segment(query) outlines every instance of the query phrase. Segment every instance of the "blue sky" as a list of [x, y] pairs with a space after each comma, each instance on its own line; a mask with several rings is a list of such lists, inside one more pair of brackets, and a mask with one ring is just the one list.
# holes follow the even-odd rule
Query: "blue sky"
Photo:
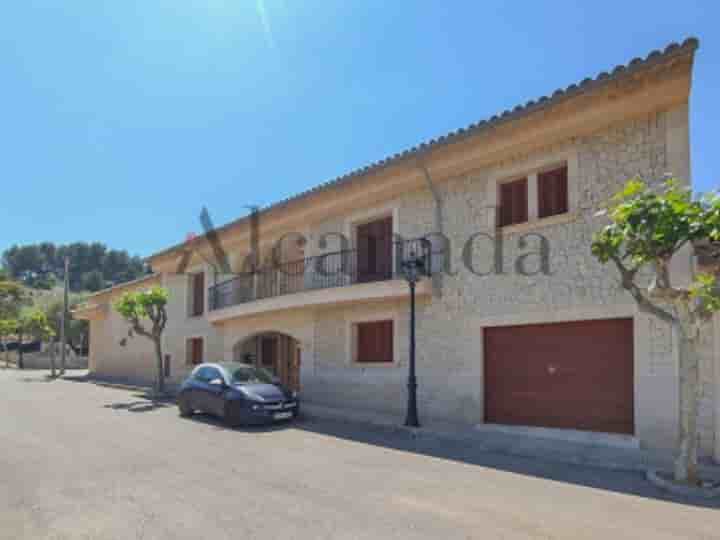
[[13, 243], [99, 241], [143, 256], [183, 240], [188, 232], [200, 230], [198, 215], [205, 204], [217, 225], [240, 216], [249, 204], [265, 205], [421, 142], [532, 99], [694, 34], [702, 41], [696, 60], [691, 108], [693, 177], [697, 190], [714, 189], [718, 184], [717, 126], [720, 119], [720, 6], [717, 2], [499, 2], [455, 1], [205, 0], [43, 1], [4, 2], [0, 19], [0, 137], [2, 182], [0, 216], [0, 251]]

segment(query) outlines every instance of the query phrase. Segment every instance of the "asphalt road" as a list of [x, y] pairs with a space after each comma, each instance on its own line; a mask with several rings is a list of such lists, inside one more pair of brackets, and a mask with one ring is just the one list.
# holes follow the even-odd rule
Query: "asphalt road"
[[138, 392], [99, 385], [78, 378], [48, 382], [41, 372], [0, 371], [0, 538], [15, 539], [276, 539], [350, 538], [354, 539], [583, 538], [720, 538], [720, 513], [716, 503], [671, 501], [637, 474], [578, 467], [477, 452], [467, 446], [413, 438], [406, 434], [324, 421], [308, 421], [267, 429], [229, 430], [211, 418], [180, 419], [174, 406], [154, 407]]

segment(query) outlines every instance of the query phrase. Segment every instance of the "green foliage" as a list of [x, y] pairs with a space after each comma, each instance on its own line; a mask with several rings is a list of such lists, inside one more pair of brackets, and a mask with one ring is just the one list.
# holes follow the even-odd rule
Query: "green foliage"
[[105, 281], [103, 277], [103, 273], [99, 270], [95, 270], [82, 274], [81, 281], [81, 286], [82, 290], [90, 292], [96, 292], [105, 288]]
[[25, 288], [19, 284], [12, 281], [0, 281], [0, 318], [14, 318], [19, 314], [21, 309], [29, 303], [29, 296]]
[[[89, 322], [85, 320], [75, 319], [70, 313], [66, 321], [66, 338], [69, 343], [79, 346], [83, 339], [89, 332]], [[49, 324], [55, 335], [60, 335], [60, 320], [63, 310], [63, 301], [61, 297], [52, 299], [49, 303], [41, 307], [45, 313]], [[83, 297], [78, 295], [72, 295], [69, 300], [68, 310], [70, 311], [83, 302]]]
[[718, 285], [717, 278], [713, 275], [704, 273], [696, 275], [695, 280], [689, 287], [690, 297], [698, 302], [706, 311], [711, 313], [720, 310], [720, 294], [718, 294]]
[[168, 291], [160, 287], [154, 287], [144, 291], [128, 292], [122, 295], [120, 299], [114, 304], [115, 310], [129, 322], [140, 321], [145, 318], [153, 319], [159, 309], [165, 309], [168, 299]]
[[22, 313], [17, 320], [17, 332], [18, 334], [31, 336], [38, 340], [48, 340], [53, 337], [55, 333], [49, 323], [46, 315], [41, 309], [33, 308]]
[[[674, 254], [686, 244], [705, 240], [720, 241], [720, 198], [715, 194], [709, 194], [694, 200], [691, 191], [672, 179], [668, 180], [658, 189], [652, 189], [642, 180], [636, 178], [627, 182], [624, 188], [613, 197], [601, 214], [607, 216], [612, 222], [594, 236], [591, 251], [603, 263], [614, 261], [624, 275], [632, 277], [643, 265], [652, 264], [655, 270], [664, 268]], [[717, 276], [702, 273], [688, 289], [689, 297], [699, 305], [706, 314], [720, 309], [720, 299]], [[672, 295], [667, 298], [682, 298], [682, 295]], [[661, 287], [669, 287], [665, 282], [659, 281]]]
[[621, 191], [612, 198], [604, 212], [612, 222], [595, 236], [592, 246], [592, 252], [602, 262], [606, 262], [614, 257], [629, 258], [636, 268], [658, 259], [667, 260], [687, 242], [706, 237], [708, 233], [705, 210], [701, 202], [693, 200], [690, 190], [683, 188], [674, 180], [667, 181], [661, 190], [652, 190], [641, 179], [631, 179]]
[[13, 335], [17, 332], [18, 325], [18, 321], [15, 319], [0, 319], [0, 341], [2, 341], [6, 338]]
[[720, 241], [720, 196], [716, 193], [709, 193], [704, 196], [700, 202], [703, 208], [703, 214], [706, 237], [713, 241]]
[[70, 288], [73, 292], [83, 290], [83, 284], [88, 282], [93, 285], [93, 290], [98, 290], [98, 285], [102, 280], [102, 286], [127, 282], [142, 276], [147, 271], [140, 257], [131, 257], [126, 251], [110, 250], [103, 244], [78, 242], [71, 244], [57, 246], [49, 241], [44, 243], [21, 246], [15, 245], [5, 251], [2, 257], [3, 267], [11, 277], [30, 287], [48, 289], [64, 278], [64, 259], [67, 255], [71, 260]]

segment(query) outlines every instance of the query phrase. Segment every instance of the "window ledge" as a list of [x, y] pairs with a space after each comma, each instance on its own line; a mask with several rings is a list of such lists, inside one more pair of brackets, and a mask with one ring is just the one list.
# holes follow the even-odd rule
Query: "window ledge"
[[498, 231], [503, 234], [515, 234], [522, 233], [549, 226], [561, 225], [571, 223], [577, 220], [578, 216], [577, 213], [565, 213], [535, 220], [511, 225], [505, 226], [498, 228]]
[[399, 367], [399, 363], [394, 361], [392, 362], [363, 362], [353, 361], [351, 365], [356, 368], [392, 368]]

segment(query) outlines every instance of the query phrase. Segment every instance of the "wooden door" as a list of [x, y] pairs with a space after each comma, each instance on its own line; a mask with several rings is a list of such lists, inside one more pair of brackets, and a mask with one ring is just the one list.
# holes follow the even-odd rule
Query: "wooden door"
[[485, 421], [491, 423], [537, 426], [630, 434], [634, 433], [634, 414], [633, 323], [632, 318], [488, 328], [484, 330], [484, 359]]
[[357, 227], [357, 281], [362, 283], [389, 279], [392, 277], [393, 263], [392, 235], [393, 227], [392, 217], [387, 217]]
[[294, 340], [289, 339], [289, 353], [288, 357], [289, 359], [286, 385], [290, 390], [299, 391], [300, 389], [300, 374], [301, 352], [301, 348], [295, 345]]
[[279, 376], [278, 371], [278, 341], [275, 336], [261, 337], [261, 366], [273, 373], [274, 375]]

